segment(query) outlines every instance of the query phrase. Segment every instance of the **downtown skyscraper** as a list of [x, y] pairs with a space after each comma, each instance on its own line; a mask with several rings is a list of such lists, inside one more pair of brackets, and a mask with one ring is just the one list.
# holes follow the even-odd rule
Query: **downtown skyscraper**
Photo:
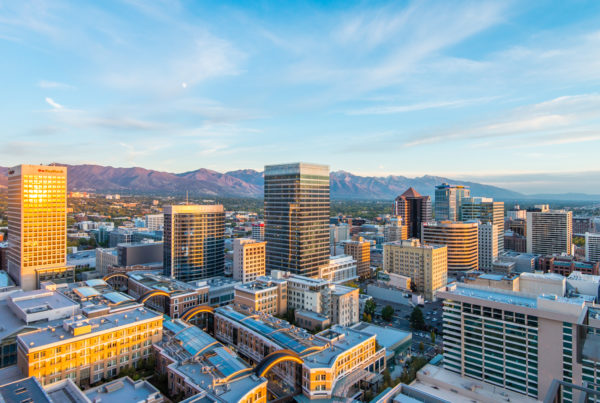
[[447, 220], [454, 221], [461, 221], [463, 220], [461, 212], [461, 208], [463, 199], [470, 197], [470, 190], [469, 186], [451, 185], [444, 183], [435, 187], [435, 219], [439, 221]]
[[222, 205], [174, 205], [164, 207], [164, 250], [163, 255], [164, 275], [186, 282], [222, 275], [224, 271], [224, 210]]
[[8, 271], [11, 276], [23, 290], [32, 290], [38, 288], [40, 279], [44, 279], [44, 273], [58, 271], [64, 271], [66, 267], [66, 252], [67, 168], [59, 166], [19, 165], [8, 170], [8, 226], [9, 234]]
[[401, 217], [403, 224], [408, 227], [408, 238], [421, 238], [421, 224], [431, 220], [432, 216], [431, 198], [428, 196], [421, 196], [415, 189], [411, 187], [395, 199], [394, 208], [394, 214]]
[[289, 164], [266, 166], [264, 177], [264, 206], [266, 253], [266, 266], [268, 271], [275, 270], [289, 271], [295, 274], [314, 277], [319, 276], [319, 268], [329, 263], [329, 223], [330, 207], [329, 166], [303, 163]]

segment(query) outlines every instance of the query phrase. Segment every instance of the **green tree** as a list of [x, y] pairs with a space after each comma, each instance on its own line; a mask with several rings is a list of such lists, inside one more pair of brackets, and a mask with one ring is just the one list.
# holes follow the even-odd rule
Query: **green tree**
[[386, 305], [382, 310], [381, 315], [383, 319], [389, 322], [392, 318], [395, 312], [393, 307], [389, 305]]
[[573, 237], [573, 242], [576, 246], [581, 247], [585, 247], [585, 238], [583, 237], [575, 236], [577, 237]]
[[364, 311], [366, 313], [372, 317], [374, 316], [376, 309], [376, 304], [374, 300], [372, 299], [370, 299], [366, 301]]
[[294, 324], [295, 322], [295, 309], [293, 308], [289, 308], [291, 309], [288, 309], [285, 315], [285, 320], [291, 324]]
[[431, 340], [434, 345], [436, 340], [436, 335], [434, 331], [435, 330], [431, 330]]
[[419, 350], [422, 354], [425, 348], [425, 346], [423, 342], [420, 342], [419, 345]]
[[372, 322], [372, 317], [371, 315], [366, 313], [365, 311], [363, 314], [363, 321], [366, 322]]
[[411, 313], [409, 320], [410, 323], [412, 328], [417, 330], [421, 330], [425, 328], [425, 324], [423, 314], [421, 310], [418, 306], [415, 306], [412, 312]]

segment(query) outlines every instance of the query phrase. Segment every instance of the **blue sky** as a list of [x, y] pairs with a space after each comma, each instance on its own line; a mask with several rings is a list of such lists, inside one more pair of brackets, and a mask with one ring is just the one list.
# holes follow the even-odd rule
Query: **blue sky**
[[0, 165], [47, 162], [86, 163], [119, 166], [136, 166], [178, 172], [205, 167], [222, 172], [242, 168], [262, 169], [265, 164], [303, 160], [321, 163], [362, 175], [439, 175], [453, 178], [478, 180], [529, 193], [561, 190], [600, 194], [600, 1], [413, 2], [324, 2], [120, 1], [0, 1], [0, 120]]

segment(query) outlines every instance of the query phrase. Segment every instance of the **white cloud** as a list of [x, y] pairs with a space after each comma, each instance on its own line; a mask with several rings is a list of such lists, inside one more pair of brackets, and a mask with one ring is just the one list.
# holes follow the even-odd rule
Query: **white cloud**
[[63, 107], [62, 105], [56, 102], [51, 98], [50, 97], [46, 97], [45, 100], [49, 105], [56, 109], [62, 109]]
[[38, 82], [38, 86], [43, 89], [72, 89], [75, 88], [71, 85], [59, 82], [53, 81], [42, 80]]

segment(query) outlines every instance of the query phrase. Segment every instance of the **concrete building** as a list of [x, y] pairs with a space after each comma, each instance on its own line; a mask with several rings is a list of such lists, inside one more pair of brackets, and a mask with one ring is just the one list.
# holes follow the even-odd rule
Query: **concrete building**
[[591, 233], [595, 232], [594, 217], [585, 217], [575, 216], [572, 218], [573, 222], [573, 235], [578, 236], [585, 236], [586, 232], [591, 232]]
[[435, 219], [439, 221], [447, 220], [452, 221], [462, 221], [462, 213], [461, 208], [463, 199], [470, 197], [470, 190], [469, 186], [451, 185], [444, 183], [435, 187]]
[[257, 241], [264, 241], [264, 223], [260, 222], [261, 223], [253, 223], [252, 225], [251, 238]]
[[349, 328], [336, 325], [329, 329], [313, 335], [286, 322], [266, 315], [258, 317], [239, 311], [229, 306], [218, 308], [215, 312], [215, 337], [222, 342], [232, 345], [249, 360], [260, 363], [267, 355], [279, 350], [292, 351], [289, 355], [298, 355], [304, 358], [301, 362], [283, 361], [272, 369], [271, 374], [283, 383], [303, 393], [303, 398], [316, 399], [347, 398], [353, 388], [372, 388], [376, 382], [377, 375], [385, 369], [385, 348], [378, 349], [376, 335]]
[[[18, 354], [18, 366], [24, 376], [36, 376], [42, 385], [53, 383], [69, 377], [77, 385], [88, 385], [116, 375], [125, 367], [137, 365], [140, 360], [149, 358], [151, 351], [151, 345], [162, 340], [162, 315], [143, 308], [128, 311], [91, 319], [78, 317], [66, 320], [60, 326], [51, 326], [17, 336]], [[85, 346], [97, 345], [95, 348], [81, 348]]]
[[408, 227], [402, 223], [402, 217], [392, 217], [389, 223], [384, 226], [384, 242], [391, 242], [408, 239]]
[[118, 253], [116, 248], [96, 248], [96, 270], [103, 276], [109, 274], [109, 267], [116, 266], [118, 265]]
[[356, 274], [362, 279], [370, 278], [372, 273], [370, 267], [371, 255], [370, 251], [371, 247], [371, 242], [360, 237], [355, 241], [344, 241], [344, 254], [349, 255], [356, 261]]
[[539, 260], [538, 266], [541, 271], [548, 272], [557, 273], [568, 277], [571, 273], [576, 271], [585, 274], [596, 275], [600, 275], [600, 262], [586, 261], [582, 262], [576, 260], [573, 256], [563, 255], [564, 256], [555, 255], [553, 256], [548, 256], [540, 257]]
[[236, 238], [233, 242], [233, 279], [245, 283], [253, 281], [258, 277], [265, 275], [266, 253], [266, 242], [247, 238]]
[[190, 282], [190, 284], [198, 288], [208, 286], [208, 302], [210, 306], [216, 307], [234, 303], [235, 287], [241, 284], [241, 282], [236, 281], [231, 278], [220, 276]]
[[146, 228], [150, 231], [156, 231], [163, 230], [164, 222], [164, 214], [149, 214], [145, 216], [145, 224]]
[[527, 252], [543, 255], [564, 254], [572, 254], [572, 212], [561, 210], [548, 210], [544, 209], [543, 211], [527, 211]]
[[333, 245], [343, 242], [350, 239], [350, 229], [348, 225], [344, 223], [340, 223], [338, 224], [330, 224], [330, 243]]
[[487, 222], [479, 225], [478, 231], [479, 249], [479, 270], [491, 270], [495, 261], [497, 260], [499, 255], [498, 244], [498, 225]]
[[443, 221], [439, 222], [431, 222], [423, 223], [423, 227], [421, 240], [422, 244], [443, 245], [447, 245], [448, 267], [448, 271], [462, 271], [477, 270], [479, 262], [478, 251], [478, 222], [460, 222]]
[[446, 285], [447, 280], [448, 262], [448, 248], [444, 245], [437, 245], [431, 244], [423, 245], [416, 239], [392, 242], [384, 244], [384, 260], [383, 269], [387, 272], [403, 276], [409, 277], [416, 287], [417, 292], [424, 294], [426, 299], [433, 299], [434, 291]]
[[416, 190], [411, 187], [401, 195], [395, 199], [394, 208], [394, 215], [402, 217], [402, 223], [408, 227], [408, 238], [421, 238], [421, 224], [432, 219], [432, 211], [431, 198], [428, 196], [421, 196]]
[[151, 263], [158, 263], [162, 264], [164, 251], [163, 248], [163, 242], [137, 242], [135, 243], [118, 244], [116, 248], [118, 260], [118, 265], [123, 267], [148, 264]]
[[351, 256], [344, 254], [342, 255], [330, 256], [329, 260], [329, 264], [320, 268], [319, 278], [329, 281], [335, 284], [340, 284], [359, 279], [357, 272], [357, 261]]
[[[32, 290], [38, 288], [41, 281], [53, 276], [58, 277], [67, 269], [66, 256], [67, 238], [66, 234], [67, 212], [67, 168], [59, 166], [19, 165], [8, 170], [8, 204], [7, 213], [9, 234], [7, 264], [9, 274], [23, 290]], [[42, 273], [44, 278], [39, 278]]]
[[533, 254], [524, 253], [520, 253], [512, 251], [506, 251], [499, 256], [499, 261], [506, 262], [514, 262], [515, 266], [514, 271], [518, 273], [527, 272], [532, 272], [536, 270], [538, 266], [539, 255]]
[[260, 312], [272, 315], [284, 315], [287, 311], [287, 280], [275, 279], [269, 276], [261, 276], [258, 280], [238, 285], [234, 287], [234, 303], [235, 305], [253, 312]]
[[127, 228], [119, 228], [112, 231], [108, 234], [109, 245], [110, 249], [116, 247], [118, 244], [129, 243], [133, 242], [133, 238], [134, 230]]
[[479, 220], [480, 223], [484, 224], [489, 223], [496, 226], [496, 233], [495, 237], [497, 244], [498, 253], [502, 253], [504, 249], [504, 241], [503, 237], [504, 231], [504, 202], [495, 201], [491, 198], [477, 197], [463, 199], [461, 210], [461, 219], [464, 221]]
[[507, 218], [514, 220], [526, 220], [527, 212], [526, 210], [522, 209], [521, 210], [519, 205], [515, 205], [512, 209], [507, 211], [506, 216], [507, 214]]
[[224, 211], [222, 205], [175, 205], [164, 207], [164, 255], [163, 259], [164, 275], [186, 282], [222, 275], [224, 270]]
[[505, 231], [503, 238], [504, 240], [504, 251], [511, 251], [516, 252], [525, 253], [527, 249], [527, 240], [526, 236], [521, 235], [512, 231], [513, 230]]
[[328, 263], [330, 250], [329, 237], [329, 210], [330, 206], [329, 189], [329, 166], [301, 163], [266, 166], [264, 174], [264, 210], [267, 271], [281, 270], [300, 275], [316, 277], [320, 267]]
[[[453, 283], [437, 295], [444, 300], [444, 368], [466, 377], [472, 378], [526, 395], [539, 400], [543, 400], [554, 379], [581, 385], [583, 380], [596, 386], [595, 372], [599, 365], [599, 357], [594, 353], [600, 346], [600, 321], [597, 309], [589, 305], [586, 298], [579, 297], [568, 298], [560, 295], [514, 292], [470, 285]], [[563, 402], [578, 401], [578, 391], [565, 387], [561, 397]]]
[[589, 261], [600, 262], [600, 233], [595, 233], [585, 232], [585, 258]]

